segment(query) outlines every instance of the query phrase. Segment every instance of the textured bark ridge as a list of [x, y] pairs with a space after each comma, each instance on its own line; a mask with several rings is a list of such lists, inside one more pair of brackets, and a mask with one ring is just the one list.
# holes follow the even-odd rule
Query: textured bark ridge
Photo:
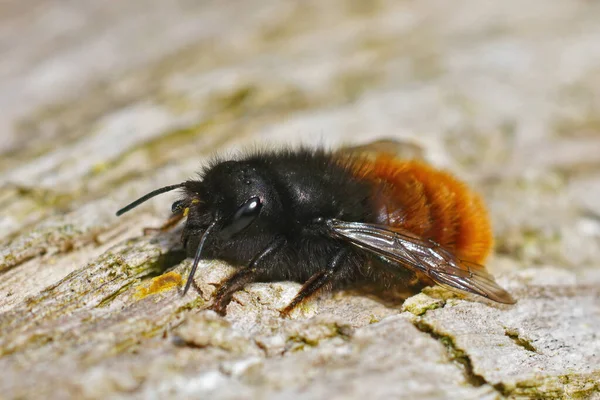
[[[600, 6], [595, 2], [502, 1], [414, 2], [349, 0], [288, 2], [246, 1], [240, 3], [138, 0], [115, 4], [85, 0], [74, 2], [28, 0], [7, 2], [0, 7], [0, 210], [0, 388], [2, 398], [280, 398], [293, 399], [486, 398], [600, 398], [600, 56]], [[438, 288], [428, 288], [403, 302], [387, 302], [355, 293], [338, 293], [316, 299], [282, 320], [278, 312], [300, 289], [296, 283], [251, 284], [235, 295], [225, 318], [207, 310], [218, 283], [235, 269], [218, 262], [202, 262], [196, 281], [198, 288], [182, 298], [179, 291], [191, 264], [178, 251], [179, 231], [143, 236], [143, 227], [158, 226], [168, 215], [174, 193], [159, 197], [117, 220], [113, 212], [146, 191], [190, 177], [216, 152], [225, 155], [258, 144], [359, 145], [381, 137], [396, 140], [407, 153], [453, 171], [481, 190], [492, 213], [497, 251], [487, 266], [519, 301], [514, 307], [471, 301]]]

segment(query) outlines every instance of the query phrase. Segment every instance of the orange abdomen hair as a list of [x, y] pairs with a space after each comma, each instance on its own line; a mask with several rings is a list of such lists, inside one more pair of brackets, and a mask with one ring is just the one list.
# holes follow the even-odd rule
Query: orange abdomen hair
[[382, 154], [374, 160], [366, 162], [354, 171], [359, 177], [372, 181], [379, 192], [374, 194], [379, 223], [402, 228], [416, 234], [422, 238], [433, 240], [452, 252], [460, 259], [482, 264], [492, 249], [493, 237], [489, 218], [482, 199], [465, 184], [449, 173], [438, 170], [422, 162], [401, 160]]

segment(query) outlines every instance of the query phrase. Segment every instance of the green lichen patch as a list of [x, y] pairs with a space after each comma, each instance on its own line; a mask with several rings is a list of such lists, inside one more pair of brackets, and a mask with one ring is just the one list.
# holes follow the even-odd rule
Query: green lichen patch
[[286, 351], [294, 352], [306, 349], [308, 347], [316, 347], [324, 340], [331, 339], [337, 337], [347, 341], [352, 335], [353, 329], [346, 325], [333, 322], [321, 322], [310, 320], [306, 323], [300, 324], [294, 324], [285, 328], [287, 337], [286, 344]]
[[39, 227], [21, 236], [15, 238], [7, 247], [0, 252], [0, 272], [6, 271], [15, 267], [35, 257], [46, 254], [58, 254], [70, 252], [76, 249], [95, 242], [95, 237], [106, 228], [100, 227], [80, 227], [73, 224], [64, 222]]
[[446, 334], [442, 334], [436, 331], [435, 328], [423, 319], [419, 317], [414, 320], [413, 323], [417, 329], [427, 334], [436, 340], [440, 341], [444, 346], [447, 352], [449, 359], [461, 366], [466, 381], [473, 386], [478, 387], [487, 383], [484, 377], [474, 372], [472, 361], [467, 353], [456, 345], [455, 339], [451, 336]]
[[503, 395], [512, 399], [587, 399], [600, 392], [600, 373], [597, 372], [589, 374], [569, 374], [554, 376], [539, 376], [534, 379], [525, 380], [512, 383], [499, 383], [493, 386]]
[[443, 308], [445, 304], [445, 300], [438, 298], [433, 298], [424, 293], [420, 293], [416, 295], [411, 297], [410, 297], [403, 303], [402, 307], [402, 311], [406, 311], [416, 316], [424, 315], [427, 311], [436, 309]]
[[509, 329], [505, 329], [505, 335], [509, 337], [514, 343], [528, 351], [532, 352], [537, 353], [537, 351], [530, 341], [520, 336], [518, 332], [515, 330]]
[[160, 273], [161, 265], [156, 263], [162, 251], [150, 244], [146, 243], [139, 247], [116, 248], [103, 254], [96, 260], [64, 277], [35, 296], [28, 298], [24, 304], [0, 316], [0, 331], [3, 341], [1, 349], [11, 353], [39, 342], [39, 339], [32, 342], [26, 338], [43, 335], [54, 337], [71, 334], [70, 331], [63, 332], [53, 326], [54, 322], [75, 312], [86, 312], [95, 307], [105, 307], [137, 281], [148, 275], [152, 276]]
[[464, 298], [466, 295], [457, 291], [450, 290], [442, 286], [438, 285], [434, 285], [423, 288], [422, 293], [431, 298], [439, 300], [444, 302], [444, 306], [447, 305], [451, 305], [451, 301]]

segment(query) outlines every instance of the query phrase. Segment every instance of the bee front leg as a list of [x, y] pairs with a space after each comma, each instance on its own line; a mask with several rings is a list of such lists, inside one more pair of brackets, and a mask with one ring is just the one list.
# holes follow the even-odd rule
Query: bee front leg
[[222, 315], [226, 314], [226, 308], [235, 292], [243, 288], [246, 284], [255, 282], [267, 272], [267, 266], [259, 264], [262, 260], [276, 252], [285, 244], [286, 240], [280, 237], [271, 242], [265, 249], [255, 256], [249, 265], [238, 270], [223, 283], [219, 288], [215, 297], [215, 300], [211, 308], [216, 312]]
[[280, 312], [283, 317], [287, 317], [293, 309], [304, 301], [313, 296], [328, 286], [331, 286], [334, 281], [338, 276], [344, 265], [344, 259], [348, 254], [348, 249], [342, 249], [333, 257], [325, 271], [320, 271], [316, 273], [307, 280], [293, 300]]

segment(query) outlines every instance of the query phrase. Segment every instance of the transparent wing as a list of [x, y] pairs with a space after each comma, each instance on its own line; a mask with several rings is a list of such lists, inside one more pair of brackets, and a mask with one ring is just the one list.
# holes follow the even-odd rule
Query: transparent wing
[[403, 229], [381, 225], [353, 222], [346, 222], [333, 219], [326, 222], [334, 236], [340, 237], [361, 248], [372, 253], [383, 257], [388, 260], [416, 271], [422, 272], [439, 284], [453, 290], [458, 290], [479, 295], [500, 303], [511, 304], [516, 303], [512, 296], [498, 285], [490, 274], [481, 265], [461, 260], [435, 242], [423, 239]]
[[343, 147], [338, 150], [337, 153], [343, 156], [356, 156], [371, 159], [375, 159], [379, 156], [384, 155], [403, 160], [409, 160], [413, 159], [424, 160], [424, 151], [422, 147], [415, 143], [407, 140], [387, 139], [382, 139], [370, 142], [361, 145], [349, 147]]

